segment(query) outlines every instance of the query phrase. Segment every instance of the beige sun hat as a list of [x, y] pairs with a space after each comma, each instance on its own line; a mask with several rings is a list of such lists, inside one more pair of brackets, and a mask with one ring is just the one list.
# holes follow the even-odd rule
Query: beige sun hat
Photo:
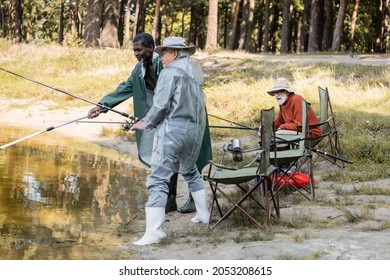
[[160, 55], [162, 55], [162, 50], [166, 48], [180, 49], [184, 49], [188, 51], [190, 55], [194, 54], [196, 50], [196, 46], [187, 46], [185, 43], [185, 39], [181, 37], [166, 37], [163, 42], [163, 45], [159, 46], [156, 47], [154, 51]]
[[274, 82], [272, 90], [267, 91], [268, 94], [272, 96], [273, 96], [275, 92], [281, 90], [285, 90], [291, 93], [295, 92], [295, 89], [291, 88], [290, 87], [287, 79], [283, 77], [278, 77]]

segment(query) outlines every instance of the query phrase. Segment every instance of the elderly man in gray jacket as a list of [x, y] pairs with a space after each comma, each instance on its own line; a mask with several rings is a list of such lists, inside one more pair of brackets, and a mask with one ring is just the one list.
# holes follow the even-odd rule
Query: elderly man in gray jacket
[[146, 183], [149, 193], [149, 197], [145, 207], [146, 219], [146, 231], [142, 238], [132, 244], [139, 245], [147, 245], [159, 242], [166, 235], [162, 230], [162, 226], [165, 220], [165, 207], [167, 200], [169, 180], [174, 173], [179, 172], [185, 180], [194, 199], [197, 213], [191, 221], [195, 223], [209, 223], [209, 214], [203, 181], [196, 165], [196, 161], [199, 154], [206, 125], [206, 114], [205, 99], [202, 87], [203, 78], [201, 70], [189, 61], [189, 57], [196, 51], [196, 46], [186, 46], [184, 39], [180, 37], [167, 37], [164, 41], [162, 46], [156, 47], [155, 51], [161, 55], [164, 68], [161, 72], [156, 87], [152, 106], [146, 116], [140, 121], [132, 126], [131, 130], [147, 130], [156, 128], [151, 165], [151, 173]]

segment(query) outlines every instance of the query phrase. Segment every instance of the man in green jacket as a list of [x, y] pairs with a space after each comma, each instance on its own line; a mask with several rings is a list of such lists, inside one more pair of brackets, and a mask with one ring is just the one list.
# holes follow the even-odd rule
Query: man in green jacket
[[[155, 45], [153, 37], [147, 33], [138, 33], [133, 40], [133, 46], [134, 54], [138, 61], [129, 78], [125, 81], [119, 84], [116, 90], [108, 94], [98, 102], [100, 104], [112, 108], [133, 96], [134, 116], [140, 119], [144, 118], [146, 114], [152, 106], [153, 102], [154, 91], [160, 72], [163, 68], [160, 56], [154, 52]], [[139, 160], [149, 168], [150, 166], [154, 134], [154, 129], [150, 131], [136, 131], [136, 138]], [[207, 124], [200, 154], [197, 161], [197, 166], [200, 173], [212, 158], [212, 152], [209, 128]], [[166, 207], [166, 213], [177, 210], [176, 198], [178, 174], [174, 174], [169, 184], [169, 190], [168, 199]], [[187, 202], [180, 208], [180, 212], [185, 213], [195, 212], [196, 210], [192, 196], [190, 193]], [[88, 112], [88, 118], [96, 118], [100, 113], [105, 112], [101, 106], [96, 106]]]

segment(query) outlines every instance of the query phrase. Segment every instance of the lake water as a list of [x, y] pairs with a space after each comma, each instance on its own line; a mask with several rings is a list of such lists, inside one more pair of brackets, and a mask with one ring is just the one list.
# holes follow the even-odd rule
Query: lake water
[[[144, 207], [148, 192], [144, 186], [148, 171], [136, 160], [112, 150], [102, 148], [97, 145], [86, 142], [79, 142], [72, 139], [66, 139], [52, 131], [40, 135], [21, 142], [0, 151], [0, 259], [9, 260], [33, 259], [48, 260], [57, 259], [61, 260], [84, 259], [134, 259], [134, 253], [126, 246], [126, 242], [131, 242], [144, 227], [138, 225], [138, 220], [144, 216]], [[0, 146], [36, 132], [15, 127], [0, 125]]]

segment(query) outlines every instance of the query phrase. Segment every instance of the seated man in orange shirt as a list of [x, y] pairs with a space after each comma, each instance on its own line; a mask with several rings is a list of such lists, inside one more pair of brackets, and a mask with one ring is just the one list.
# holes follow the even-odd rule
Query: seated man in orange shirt
[[[279, 106], [279, 112], [275, 120], [274, 125], [277, 130], [278, 128], [277, 134], [283, 134], [296, 133], [298, 130], [298, 126], [302, 126], [302, 101], [303, 97], [297, 94], [295, 94], [294, 89], [290, 88], [287, 78], [282, 77], [275, 79], [272, 89], [266, 92], [270, 95], [274, 96]], [[312, 108], [310, 107], [308, 117], [309, 125], [319, 124], [317, 118]], [[310, 133], [310, 138], [317, 138], [321, 136], [321, 132], [320, 127], [312, 127]]]

